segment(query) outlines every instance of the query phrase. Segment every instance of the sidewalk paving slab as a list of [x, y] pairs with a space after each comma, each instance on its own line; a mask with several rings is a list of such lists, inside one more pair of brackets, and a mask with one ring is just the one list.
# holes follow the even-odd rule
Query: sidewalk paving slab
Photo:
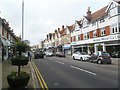
[[[11, 61], [10, 60], [6, 60], [2, 62], [2, 90], [9, 90], [9, 86], [7, 82], [7, 75], [11, 74], [11, 71], [17, 71], [18, 70], [18, 66], [15, 66], [11, 65]], [[35, 84], [34, 86], [35, 82], [33, 80], [30, 66], [30, 60], [28, 64], [29, 65], [21, 66], [21, 71], [25, 71], [25, 72], [29, 73], [31, 78], [30, 79], [27, 87], [26, 88], [31, 90], [35, 90]]]

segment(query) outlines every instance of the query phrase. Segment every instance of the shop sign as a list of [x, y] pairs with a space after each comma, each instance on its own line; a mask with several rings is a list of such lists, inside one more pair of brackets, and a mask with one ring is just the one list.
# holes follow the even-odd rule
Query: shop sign
[[104, 37], [93, 39], [93, 42], [98, 42], [111, 41], [116, 40], [120, 40], [120, 35], [116, 34], [118, 35], [112, 35]]

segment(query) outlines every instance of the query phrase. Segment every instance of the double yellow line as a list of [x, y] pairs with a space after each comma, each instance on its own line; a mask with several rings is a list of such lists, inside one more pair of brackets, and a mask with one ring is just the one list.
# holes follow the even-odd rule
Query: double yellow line
[[36, 66], [34, 62], [32, 62], [36, 76], [37, 76], [39, 83], [42, 89], [43, 90], [48, 90], [48, 88], [40, 72]]

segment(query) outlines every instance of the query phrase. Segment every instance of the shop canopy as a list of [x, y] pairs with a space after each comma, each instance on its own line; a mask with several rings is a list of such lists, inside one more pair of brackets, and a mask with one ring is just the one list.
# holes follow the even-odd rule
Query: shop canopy
[[72, 44], [64, 44], [63, 47], [63, 49], [70, 49], [71, 45]]
[[5, 40], [5, 39], [0, 37], [0, 43], [4, 45], [2, 46], [10, 46], [13, 45], [9, 42], [11, 41]]

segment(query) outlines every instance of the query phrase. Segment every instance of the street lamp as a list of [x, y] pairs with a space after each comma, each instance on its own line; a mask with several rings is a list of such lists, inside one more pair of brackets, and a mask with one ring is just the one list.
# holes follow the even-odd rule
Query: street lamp
[[22, 2], [22, 41], [24, 38], [24, 0]]

